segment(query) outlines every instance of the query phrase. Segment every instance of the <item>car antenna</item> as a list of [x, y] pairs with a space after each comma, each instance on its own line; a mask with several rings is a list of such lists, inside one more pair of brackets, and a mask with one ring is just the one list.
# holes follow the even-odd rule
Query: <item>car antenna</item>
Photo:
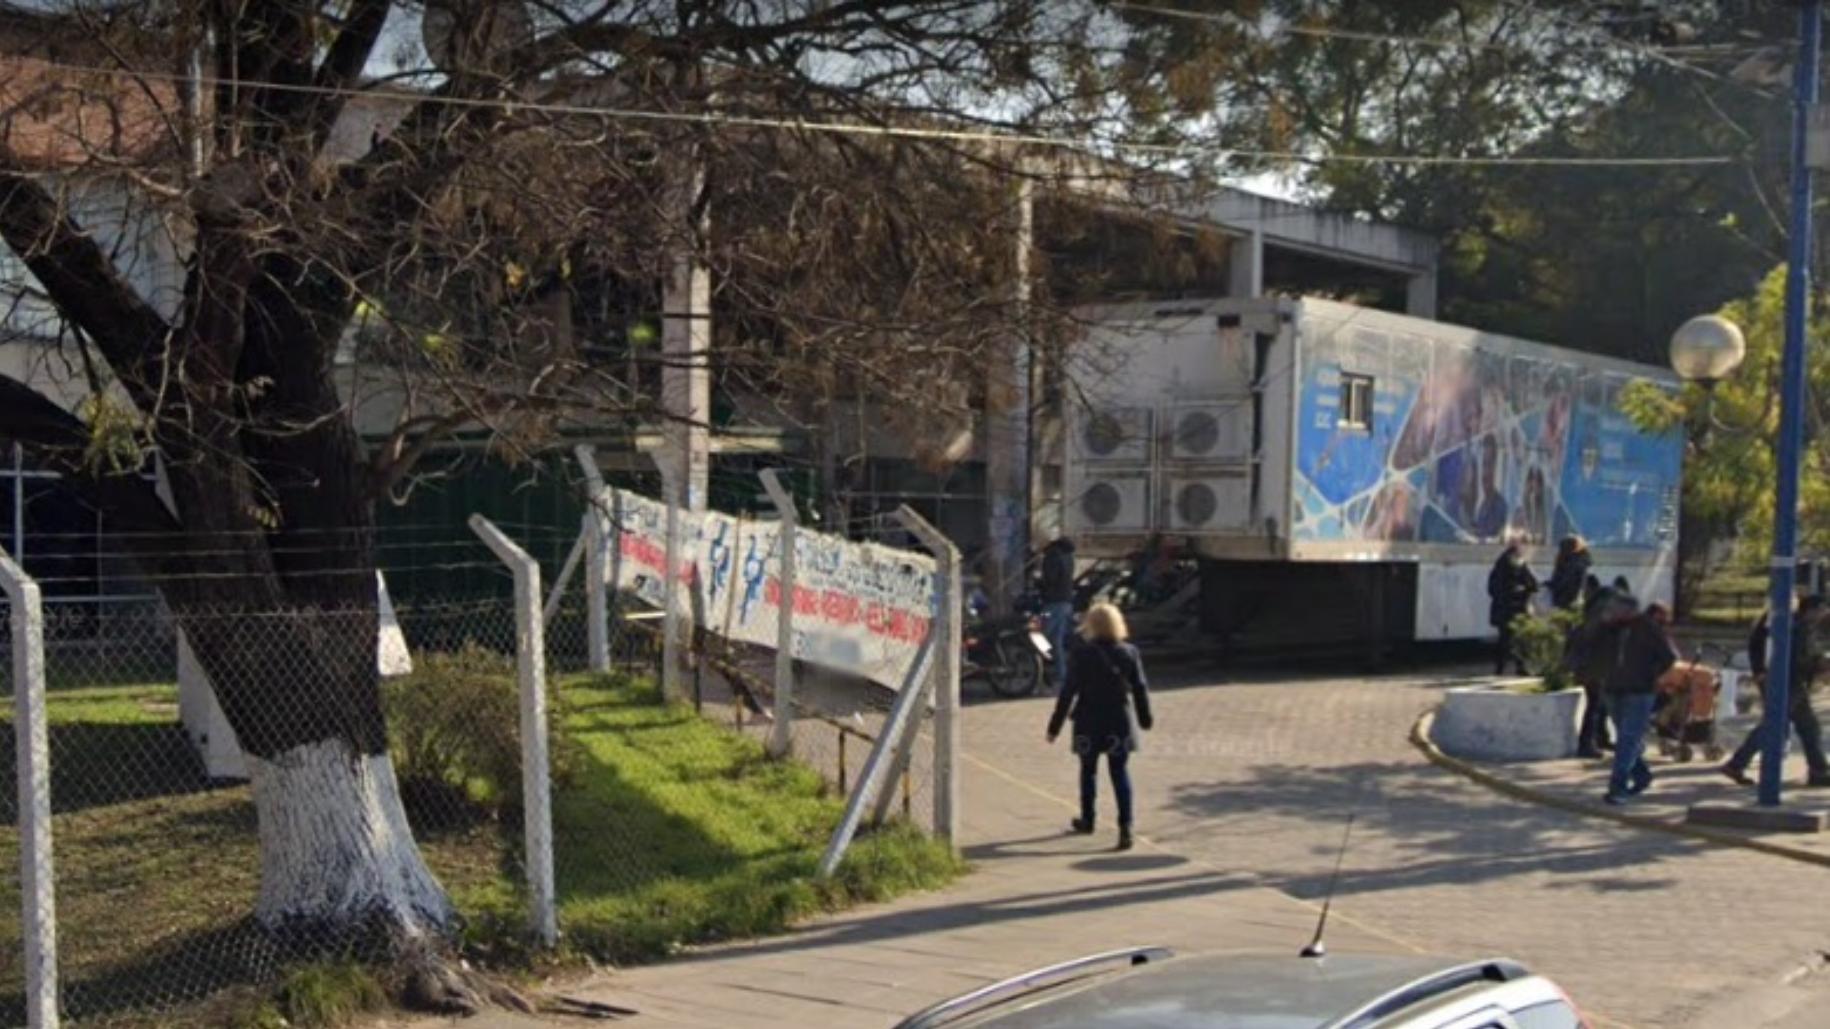
[[1337, 854], [1337, 859], [1330, 879], [1318, 922], [1312, 941], [1299, 953], [1302, 958], [1319, 959], [1325, 957], [1327, 952], [1324, 940], [1324, 936], [1331, 905], [1349, 842], [1357, 811], [1350, 811], [1344, 830], [1341, 845]]

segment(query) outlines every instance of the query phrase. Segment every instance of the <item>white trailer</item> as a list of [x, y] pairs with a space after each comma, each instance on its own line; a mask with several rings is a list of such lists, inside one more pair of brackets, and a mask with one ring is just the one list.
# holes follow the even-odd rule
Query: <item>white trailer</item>
[[1540, 577], [1547, 580], [1557, 541], [1568, 534], [1586, 538], [1603, 582], [1624, 575], [1644, 601], [1672, 599], [1682, 437], [1642, 433], [1619, 410], [1620, 391], [1636, 379], [1676, 388], [1669, 371], [1446, 324], [1323, 300], [1266, 298], [1136, 303], [1085, 309], [1091, 329], [1075, 350], [1071, 374], [1081, 401], [1070, 405], [1063, 523], [1085, 557], [1138, 552], [1155, 536], [1182, 543], [1202, 560], [1203, 626], [1226, 637], [1367, 638], [1386, 641], [1468, 639], [1488, 635], [1485, 576], [1505, 541], [1519, 541]]

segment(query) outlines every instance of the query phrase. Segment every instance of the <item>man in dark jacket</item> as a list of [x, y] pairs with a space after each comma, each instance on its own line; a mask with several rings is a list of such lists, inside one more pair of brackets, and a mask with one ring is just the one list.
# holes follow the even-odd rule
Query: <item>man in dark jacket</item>
[[1523, 659], [1514, 651], [1512, 621], [1529, 609], [1532, 597], [1539, 588], [1538, 580], [1525, 563], [1518, 545], [1512, 544], [1507, 546], [1495, 563], [1488, 578], [1487, 589], [1490, 600], [1490, 622], [1498, 631], [1498, 646], [1495, 663], [1495, 675], [1503, 674], [1508, 658], [1512, 660], [1518, 674], [1524, 675]]
[[1565, 610], [1574, 610], [1582, 599], [1592, 562], [1586, 543], [1578, 536], [1568, 536], [1561, 541], [1552, 574], [1548, 584], [1552, 605]]
[[1676, 663], [1678, 655], [1666, 630], [1651, 611], [1639, 613], [1628, 595], [1618, 595], [1612, 603], [1613, 614], [1603, 622], [1609, 634], [1602, 645], [1614, 653], [1607, 677], [1608, 708], [1613, 717], [1617, 733], [1616, 748], [1608, 789], [1603, 802], [1618, 806], [1648, 789], [1654, 778], [1642, 755], [1650, 726], [1659, 678]]
[[1618, 617], [1615, 609], [1616, 592], [1589, 578], [1595, 585], [1584, 608], [1584, 621], [1573, 630], [1565, 654], [1565, 663], [1585, 695], [1584, 711], [1578, 736], [1578, 757], [1599, 757], [1603, 751], [1612, 747], [1608, 730], [1605, 685], [1615, 656], [1612, 647], [1613, 633], [1618, 626], [1609, 622], [1610, 617]]
[[[1801, 601], [1796, 611], [1792, 635], [1790, 688], [1788, 692], [1788, 721], [1799, 737], [1808, 767], [1807, 785], [1814, 787], [1830, 786], [1830, 762], [1824, 754], [1821, 724], [1811, 703], [1814, 682], [1822, 670], [1823, 629], [1830, 618], [1830, 607], [1822, 595], [1812, 595]], [[1766, 722], [1763, 715], [1762, 722], [1752, 730], [1721, 770], [1725, 776], [1743, 785], [1752, 784], [1746, 770], [1763, 748]], [[1769, 630], [1767, 618], [1764, 614], [1749, 639], [1750, 660], [1758, 654], [1757, 672], [1763, 674], [1766, 669], [1766, 653]]]
[[1076, 570], [1074, 543], [1065, 536], [1050, 542], [1044, 549], [1041, 562], [1040, 596], [1044, 631], [1051, 643], [1055, 686], [1057, 693], [1065, 681], [1069, 660], [1068, 648], [1073, 627]]

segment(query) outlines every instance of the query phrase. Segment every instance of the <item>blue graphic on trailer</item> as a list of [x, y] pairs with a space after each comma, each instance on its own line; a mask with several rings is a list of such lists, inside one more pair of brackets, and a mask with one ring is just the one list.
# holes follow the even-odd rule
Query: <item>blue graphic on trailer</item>
[[[1508, 355], [1343, 326], [1323, 336], [1305, 338], [1295, 466], [1298, 515], [1292, 534], [1300, 541], [1410, 541], [1441, 544], [1493, 543], [1507, 539], [1540, 544], [1574, 533], [1601, 547], [1651, 549], [1669, 546], [1674, 538], [1683, 444], [1678, 433], [1654, 435], [1639, 431], [1618, 409], [1619, 393], [1631, 379], [1567, 362], [1522, 354]], [[1371, 426], [1345, 424], [1343, 375], [1370, 376], [1375, 390]]]

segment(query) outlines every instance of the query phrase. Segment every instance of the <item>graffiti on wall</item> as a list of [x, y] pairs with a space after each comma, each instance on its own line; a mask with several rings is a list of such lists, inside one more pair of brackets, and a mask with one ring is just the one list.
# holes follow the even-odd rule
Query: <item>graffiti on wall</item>
[[[1598, 547], [1649, 549], [1668, 547], [1674, 539], [1683, 445], [1677, 436], [1641, 433], [1619, 410], [1619, 394], [1632, 379], [1531, 353], [1504, 353], [1337, 323], [1324, 332], [1305, 337], [1296, 460], [1297, 512], [1293, 535], [1298, 540], [1490, 545], [1507, 539], [1540, 544], [1578, 533]], [[1343, 418], [1343, 375], [1372, 378], [1371, 418]]]
[[[791, 598], [784, 598], [781, 563], [782, 534], [778, 522], [754, 522], [711, 511], [700, 515], [680, 511], [679, 606], [681, 614], [702, 620], [707, 630], [744, 643], [773, 648], [778, 640], [779, 614], [785, 602], [793, 605], [793, 656], [897, 688], [930, 634], [939, 601], [937, 564], [930, 556], [874, 544], [857, 542], [803, 528], [795, 533], [795, 583]], [[611, 490], [606, 503], [614, 515], [615, 554], [608, 569], [614, 586], [657, 608], [663, 603], [666, 560], [666, 507], [659, 502], [624, 490]]]

